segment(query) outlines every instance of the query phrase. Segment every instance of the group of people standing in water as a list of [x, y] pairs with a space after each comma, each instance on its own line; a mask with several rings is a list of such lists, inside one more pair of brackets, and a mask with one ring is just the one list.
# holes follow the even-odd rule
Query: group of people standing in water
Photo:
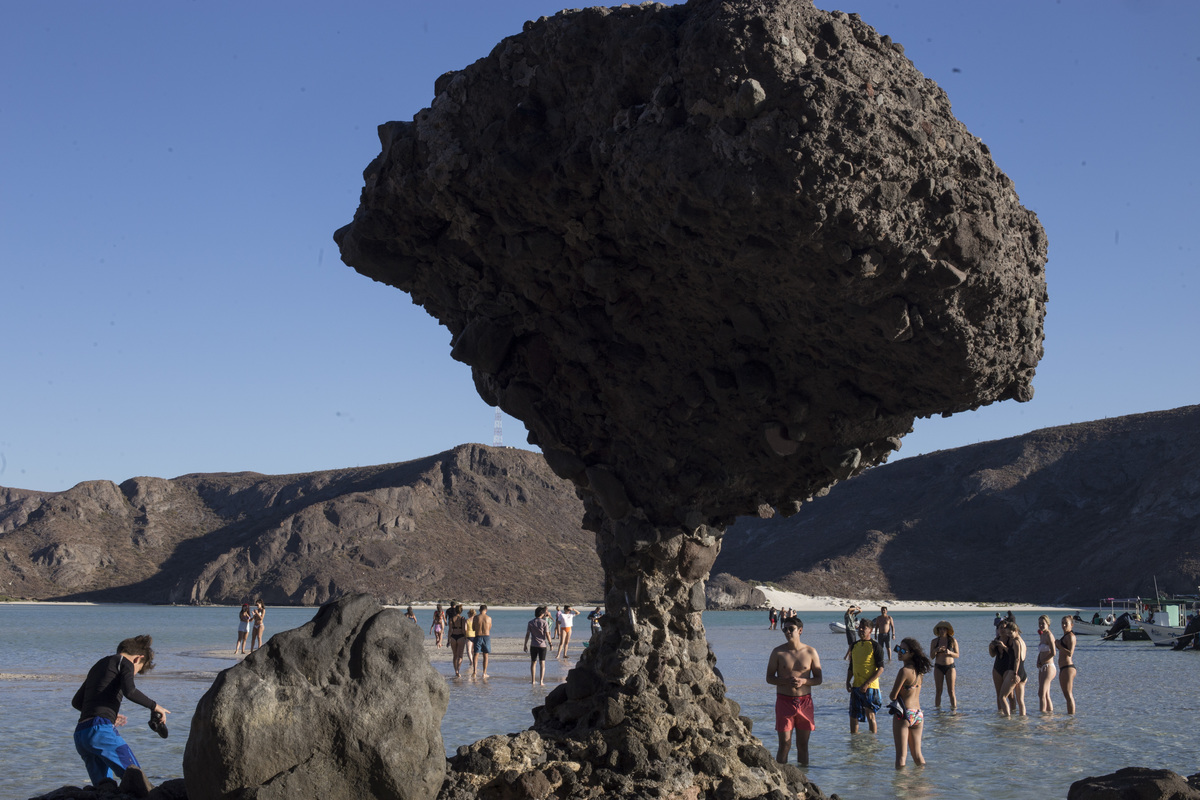
[[[1076, 669], [1073, 660], [1076, 643], [1072, 617], [1065, 616], [1061, 618], [1062, 637], [1056, 638], [1051, 632], [1052, 621], [1046, 614], [1038, 617], [1038, 632], [1039, 642], [1037, 658], [1039, 709], [1042, 713], [1053, 713], [1052, 687], [1056, 676], [1065, 699], [1067, 714], [1075, 714], [1073, 686]], [[1006, 717], [1014, 713], [1026, 715], [1025, 692], [1028, 676], [1025, 666], [1027, 648], [1015, 619], [1011, 616], [996, 626], [996, 636], [989, 645], [989, 654], [994, 658], [993, 677], [996, 693], [998, 711]]]
[[[429, 631], [434, 637], [434, 647], [441, 647], [448, 642], [451, 651], [455, 677], [461, 677], [462, 663], [465, 657], [470, 667], [470, 677], [489, 678], [487, 669], [491, 651], [491, 632], [493, 619], [487, 614], [488, 606], [482, 603], [477, 609], [468, 609], [464, 615], [463, 605], [452, 600], [447, 611], [440, 602], [436, 606], [432, 623]], [[416, 621], [410, 605], [405, 616]]]
[[[888, 698], [896, 751], [895, 768], [904, 767], [910, 755], [915, 764], [925, 764], [921, 747], [924, 719], [920, 698], [925, 676], [932, 672], [935, 686], [935, 707], [941, 707], [944, 694], [952, 710], [957, 708], [956, 671], [961, 652], [952, 623], [942, 620], [935, 624], [927, 653], [915, 638], [903, 638], [892, 649], [900, 665]], [[776, 729], [779, 739], [776, 761], [786, 764], [794, 738], [799, 764], [808, 764], [808, 740], [816, 725], [810, 688], [823, 683], [824, 675], [816, 649], [800, 641], [804, 623], [794, 616], [780, 618], [773, 614], [768, 618], [772, 630], [778, 622], [787, 641], [773, 650], [768, 660], [766, 682], [776, 686]], [[849, 695], [850, 732], [855, 735], [864, 722], [872, 734], [877, 732], [876, 712], [885, 707], [879, 683], [891, 654], [874, 636], [878, 620], [862, 618], [848, 629], [849, 646], [843, 659], [848, 662], [845, 687]], [[992, 658], [998, 711], [1005, 716], [1026, 714], [1024, 696], [1028, 676], [1025, 668], [1026, 646], [1014, 616], [997, 620], [996, 635], [987, 648]], [[1040, 709], [1043, 714], [1053, 713], [1052, 689], [1056, 676], [1070, 714], [1076, 713], [1073, 694], [1075, 638], [1071, 616], [1061, 618], [1062, 637], [1054, 638], [1047, 614], [1038, 618], [1039, 643], [1036, 663]], [[885, 626], [893, 633], [894, 621], [884, 613]]]

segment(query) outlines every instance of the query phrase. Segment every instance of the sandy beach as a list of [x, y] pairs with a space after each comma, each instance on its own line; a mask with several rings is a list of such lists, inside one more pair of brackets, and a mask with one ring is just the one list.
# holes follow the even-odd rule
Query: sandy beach
[[1018, 610], [1029, 612], [1057, 612], [1076, 611], [1079, 607], [1057, 607], [1018, 603], [976, 603], [952, 601], [902, 601], [891, 598], [840, 598], [821, 596], [811, 596], [793, 592], [788, 592], [761, 585], [757, 587], [766, 596], [768, 605], [778, 608], [790, 608], [798, 612], [818, 612], [843, 611], [851, 604], [870, 610], [885, 606], [892, 612], [980, 612], [993, 613], [997, 611]]

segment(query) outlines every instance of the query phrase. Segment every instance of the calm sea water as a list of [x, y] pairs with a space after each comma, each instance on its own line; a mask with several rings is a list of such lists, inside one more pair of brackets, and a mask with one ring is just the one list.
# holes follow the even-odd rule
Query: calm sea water
[[[1166, 768], [1187, 776], [1200, 768], [1200, 653], [1172, 652], [1143, 643], [1104, 643], [1082, 636], [1077, 650], [1076, 717], [1066, 716], [1060, 691], [1055, 690], [1056, 714], [1042, 717], [1038, 712], [1035, 670], [1025, 700], [1031, 716], [1004, 719], [996, 716], [987, 645], [993, 633], [990, 614], [895, 614], [900, 636], [914, 636], [927, 646], [937, 619], [952, 620], [964, 654], [958, 668], [958, 712], [933, 710], [933, 676], [927, 676], [921, 700], [926, 713], [925, 767], [894, 771], [890, 718], [881, 715], [880, 734], [849, 736], [843, 636], [827, 629], [841, 614], [806, 614], [803, 639], [819, 649], [827, 682], [813, 691], [818, 729], [812, 735], [810, 777], [822, 790], [852, 800], [915, 798], [1018, 800], [1037, 796], [1065, 798], [1070, 782], [1130, 765]], [[181, 776], [183, 751], [192, 711], [218, 671], [233, 665], [233, 659], [211, 656], [212, 649], [232, 649], [236, 636], [236, 609], [139, 606], [37, 606], [0, 604], [0, 693], [0, 761], [11, 768], [0, 771], [0, 798], [22, 799], [64, 785], [83, 785], [88, 779], [70, 738], [77, 716], [69, 702], [88, 668], [126, 636], [150, 632], [155, 638], [158, 668], [137, 682], [147, 694], [170, 709], [170, 738], [162, 740], [147, 728], [145, 710], [125, 703], [131, 723], [122, 731], [154, 782]], [[550, 661], [545, 689], [528, 686], [528, 660], [494, 660], [488, 682], [453, 679], [447, 649], [434, 653], [434, 665], [447, 676], [451, 702], [442, 727], [447, 752], [488, 735], [518, 731], [532, 724], [530, 711], [565, 674], [570, 664]], [[707, 612], [704, 623], [730, 693], [754, 721], [754, 730], [774, 752], [773, 689], [764, 683], [766, 658], [783, 634], [767, 630], [764, 612]], [[267, 635], [308, 622], [315, 610], [271, 608]], [[521, 637], [529, 611], [496, 611], [493, 635]], [[1036, 614], [1017, 614], [1023, 631], [1036, 631]], [[897, 669], [893, 661], [881, 682], [889, 690]], [[431, 611], [417, 614], [427, 631]]]

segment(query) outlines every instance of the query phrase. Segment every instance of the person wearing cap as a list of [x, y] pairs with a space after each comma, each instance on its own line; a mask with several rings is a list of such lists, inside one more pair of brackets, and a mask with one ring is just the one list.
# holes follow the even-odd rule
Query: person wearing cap
[[956, 675], [955, 661], [960, 655], [959, 646], [954, 634], [954, 629], [950, 621], [942, 620], [934, 625], [935, 638], [931, 641], [929, 653], [935, 658], [933, 666], [935, 685], [935, 707], [940, 707], [944, 687], [947, 693], [951, 709], [956, 710], [957, 702], [955, 687]]

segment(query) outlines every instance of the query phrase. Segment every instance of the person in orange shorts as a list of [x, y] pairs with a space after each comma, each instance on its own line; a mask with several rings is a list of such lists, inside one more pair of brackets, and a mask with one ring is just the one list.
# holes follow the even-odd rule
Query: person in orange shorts
[[777, 757], [778, 763], [787, 763], [794, 731], [796, 740], [797, 760], [801, 766], [807, 766], [809, 759], [808, 745], [811, 732], [816, 728], [810, 687], [820, 685], [823, 679], [819, 656], [816, 650], [800, 641], [804, 625], [797, 617], [784, 618], [781, 627], [787, 641], [771, 651], [767, 667], [766, 682], [777, 687], [776, 712], [776, 728], [779, 738]]

